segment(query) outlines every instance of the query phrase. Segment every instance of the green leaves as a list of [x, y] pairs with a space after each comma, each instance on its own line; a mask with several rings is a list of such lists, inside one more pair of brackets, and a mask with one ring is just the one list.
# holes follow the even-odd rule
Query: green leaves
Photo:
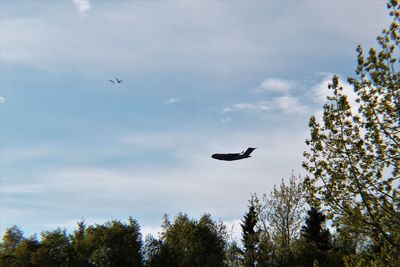
[[205, 214], [198, 221], [190, 218], [185, 214], [179, 214], [172, 223], [168, 220], [164, 223], [163, 232], [161, 238], [161, 244], [159, 257], [160, 257], [161, 266], [194, 266], [225, 266], [225, 252], [227, 235], [225, 227], [222, 223], [214, 222], [209, 214]]
[[[380, 45], [380, 50], [370, 49], [367, 57], [361, 46], [357, 47], [357, 59], [358, 65], [356, 71], [357, 77], [347, 79], [357, 96], [356, 102], [359, 106], [357, 111], [352, 109], [338, 77], [334, 76], [331, 83], [328, 87], [331, 93], [327, 98], [328, 103], [324, 105], [322, 123], [318, 124], [315, 117], [310, 117], [310, 139], [306, 140], [308, 150], [304, 152], [305, 160], [302, 165], [309, 173], [305, 180], [308, 202], [313, 203], [320, 201], [329, 211], [328, 215], [338, 227], [344, 222], [353, 224], [348, 229], [361, 232], [375, 242], [398, 248], [400, 244], [395, 242], [400, 232], [400, 224], [391, 222], [400, 220], [399, 200], [400, 126], [400, 84], [399, 59], [394, 55], [399, 54], [399, 13], [400, 8], [397, 1], [392, 0], [387, 3], [394, 20], [389, 29], [383, 30], [382, 35], [377, 38]], [[400, 251], [396, 250], [398, 256]]]

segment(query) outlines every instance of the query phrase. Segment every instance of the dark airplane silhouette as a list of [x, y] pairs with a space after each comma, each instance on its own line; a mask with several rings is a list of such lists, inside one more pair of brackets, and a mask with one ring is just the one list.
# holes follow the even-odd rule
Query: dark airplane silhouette
[[211, 157], [215, 159], [229, 161], [238, 160], [251, 157], [250, 155], [256, 148], [249, 147], [247, 150], [240, 153], [235, 153], [217, 154], [213, 154]]

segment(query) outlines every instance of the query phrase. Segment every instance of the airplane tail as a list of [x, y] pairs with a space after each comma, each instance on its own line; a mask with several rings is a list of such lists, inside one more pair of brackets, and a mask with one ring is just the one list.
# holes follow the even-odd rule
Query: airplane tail
[[243, 156], [248, 157], [250, 157], [250, 155], [256, 148], [249, 147], [244, 153]]

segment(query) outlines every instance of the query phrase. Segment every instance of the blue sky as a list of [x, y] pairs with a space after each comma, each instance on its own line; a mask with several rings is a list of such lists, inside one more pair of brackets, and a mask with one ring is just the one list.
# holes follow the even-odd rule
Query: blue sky
[[[251, 193], [267, 193], [292, 171], [304, 174], [301, 165], [309, 117], [321, 111], [327, 84], [333, 73], [345, 77], [353, 75], [356, 62], [355, 47], [360, 44], [367, 48], [376, 45], [375, 37], [390, 23], [384, 1], [116, 1], [73, 0], [47, 1], [1, 1], [0, 14], [0, 193], [0, 234], [15, 223], [28, 235], [59, 226], [74, 229], [76, 221], [84, 219], [89, 223], [101, 223], [113, 219], [125, 220], [132, 215], [141, 225], [144, 233], [155, 233], [161, 224], [164, 212], [172, 216], [181, 211], [196, 217], [207, 211], [215, 218], [237, 226], [245, 211]], [[210, 155], [217, 152], [239, 152], [250, 146], [258, 147], [251, 159], [235, 162], [222, 162], [212, 159]], [[107, 79], [121, 78], [124, 83], [112, 85]]]

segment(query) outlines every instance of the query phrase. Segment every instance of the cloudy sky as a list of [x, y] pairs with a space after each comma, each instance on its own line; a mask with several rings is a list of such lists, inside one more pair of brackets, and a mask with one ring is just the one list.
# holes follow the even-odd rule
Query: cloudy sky
[[[64, 0], [54, 1], [1, 1], [0, 23], [0, 214], [1, 234], [15, 223], [28, 235], [59, 226], [74, 230], [76, 221], [84, 219], [89, 223], [101, 223], [113, 219], [126, 220], [130, 215], [139, 221], [144, 233], [158, 231], [164, 212], [174, 217], [180, 210], [196, 218], [206, 211], [229, 224], [238, 222], [246, 211], [250, 193], [267, 193], [293, 170], [297, 174], [304, 174], [301, 165], [309, 117], [321, 111], [328, 81], [334, 73], [344, 77], [353, 76], [356, 60], [355, 47], [360, 44], [367, 48], [376, 45], [375, 37], [389, 22], [384, 0], [299, 1], [127, 1]], [[257, 147], [252, 158], [236, 162], [222, 162], [212, 159], [210, 155], [217, 152], [240, 152], [250, 146]], [[108, 79], [122, 78], [122, 83], [112, 84]]]

